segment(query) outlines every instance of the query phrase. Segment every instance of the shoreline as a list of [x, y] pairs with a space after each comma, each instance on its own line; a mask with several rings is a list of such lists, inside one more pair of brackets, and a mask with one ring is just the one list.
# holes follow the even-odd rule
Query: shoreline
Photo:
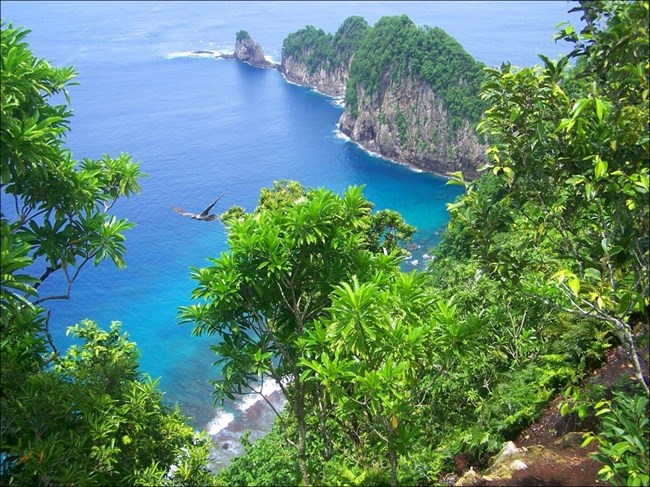
[[[276, 63], [265, 58], [266, 64], [253, 63], [238, 58], [232, 53], [210, 50], [198, 50], [187, 53], [192, 57], [204, 57], [209, 56], [215, 59], [232, 59], [247, 64], [252, 67], [262, 69], [273, 69], [278, 71], [286, 83], [306, 88], [332, 100], [335, 105], [345, 109], [344, 101], [344, 97], [340, 96], [334, 96], [319, 90], [313, 86], [289, 80], [281, 68], [281, 63]], [[388, 157], [367, 147], [362, 141], [355, 140], [344, 133], [340, 129], [340, 119], [335, 126], [337, 137], [342, 138], [355, 144], [364, 151], [372, 156], [380, 158], [390, 163], [403, 166], [414, 172], [429, 174], [447, 181], [452, 179], [451, 175], [434, 171], [417, 166], [412, 163]]]
[[[351, 142], [358, 146], [364, 151], [372, 156], [380, 158], [391, 163], [403, 166], [414, 172], [419, 173], [431, 174], [432, 175], [448, 181], [452, 179], [450, 175], [424, 169], [408, 162], [390, 158], [382, 154], [372, 150], [367, 147], [361, 142], [353, 139], [340, 130], [340, 121], [335, 124], [335, 131], [339, 137]], [[317, 93], [334, 101], [334, 103], [344, 109], [346, 108], [343, 101], [343, 97], [331, 95], [323, 92], [308, 84], [304, 84], [289, 80], [283, 72], [278, 67], [277, 69], [287, 83], [302, 87], [308, 88]]]

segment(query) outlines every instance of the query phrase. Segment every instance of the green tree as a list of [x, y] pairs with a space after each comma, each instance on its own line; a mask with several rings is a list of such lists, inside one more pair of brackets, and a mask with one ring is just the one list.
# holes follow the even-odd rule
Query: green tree
[[236, 33], [236, 41], [239, 42], [240, 42], [246, 39], [250, 38], [250, 37], [249, 33], [245, 30], [241, 30]]
[[[0, 428], [0, 479], [3, 484], [117, 484], [210, 483], [211, 477], [206, 470], [207, 440], [196, 435], [180, 412], [164, 405], [156, 382], [141, 376], [137, 369], [136, 346], [120, 336], [117, 324], [107, 333], [88, 321], [70, 331], [84, 342], [61, 357], [48, 328], [49, 315], [42, 306], [48, 300], [69, 298], [73, 283], [89, 261], [96, 265], [109, 258], [119, 267], [124, 267], [124, 231], [132, 225], [109, 214], [116, 199], [139, 192], [140, 167], [126, 155], [77, 162], [63, 145], [71, 114], [67, 104], [53, 105], [54, 95], [65, 94], [75, 75], [73, 68], [56, 68], [33, 55], [24, 39], [29, 31], [1, 24], [1, 52], [0, 185], [4, 208], [0, 220], [1, 255], [0, 318], [0, 350], [2, 357], [0, 407], [3, 416]], [[53, 275], [61, 275], [64, 288], [47, 297], [39, 294], [39, 286]]]
[[11, 399], [8, 414], [3, 405], [3, 480], [16, 483], [113, 485], [118, 484], [144, 485], [187, 484], [209, 485], [214, 479], [207, 469], [209, 437], [196, 434], [178, 408], [166, 407], [156, 382], [138, 371], [136, 346], [120, 333], [120, 325], [114, 321], [109, 332], [99, 329], [94, 322], [85, 321], [69, 330], [74, 336], [83, 339], [83, 344], [74, 346], [63, 356], [57, 357], [50, 368], [29, 376], [20, 389], [8, 392]]
[[421, 412], [416, 396], [418, 383], [430, 362], [431, 352], [426, 345], [431, 341], [430, 311], [433, 307], [433, 299], [424, 286], [426, 275], [414, 273], [403, 274], [396, 263], [394, 267], [376, 274], [371, 281], [361, 283], [354, 275], [350, 284], [343, 283], [334, 289], [328, 315], [307, 332], [302, 340], [306, 351], [301, 363], [306, 369], [302, 379], [315, 381], [323, 387], [325, 400], [334, 405], [333, 414], [351, 430], [359, 424], [363, 433], [355, 433], [364, 439], [362, 448], [378, 448], [387, 455], [391, 474], [391, 485], [397, 485], [398, 454], [408, 454], [415, 444], [414, 438], [421, 433], [418, 417]]
[[[67, 87], [71, 85], [75, 74], [73, 68], [53, 68], [47, 61], [35, 58], [23, 40], [29, 31], [2, 24], [2, 85], [0, 173], [0, 184], [7, 207], [3, 208], [3, 222], [15, 237], [17, 245], [29, 245], [28, 254], [37, 266], [29, 271], [38, 273], [38, 280], [33, 284], [36, 289], [47, 279], [56, 274], [63, 274], [65, 286], [61, 293], [35, 298], [34, 305], [53, 299], [68, 299], [74, 282], [83, 268], [91, 261], [95, 266], [109, 257], [117, 267], [124, 267], [124, 232], [133, 225], [108, 213], [118, 198], [140, 192], [138, 180], [142, 175], [138, 166], [124, 153], [113, 159], [107, 155], [98, 160], [75, 161], [63, 142], [71, 114], [67, 104], [54, 105], [49, 102], [55, 94], [63, 94], [68, 99]], [[46, 326], [43, 331], [53, 345]]]
[[[541, 56], [545, 66], [519, 69], [504, 64], [501, 69], [486, 69], [490, 79], [483, 87], [483, 98], [491, 104], [480, 127], [493, 143], [488, 152], [490, 159], [489, 168], [503, 180], [505, 190], [496, 205], [509, 216], [508, 229], [510, 237], [506, 242], [485, 234], [483, 259], [489, 268], [530, 296], [553, 304], [559, 309], [578, 317], [597, 320], [609, 325], [629, 352], [637, 379], [647, 394], [648, 388], [637, 354], [633, 328], [639, 325], [646, 326], [649, 300], [649, 139], [649, 79], [648, 2], [584, 2], [580, 5], [586, 25], [580, 34], [568, 26], [558, 35], [576, 45], [570, 56], [553, 61]], [[473, 184], [466, 184], [467, 196], [450, 208], [454, 219], [463, 217], [473, 232], [480, 232], [492, 210], [484, 213]], [[579, 56], [584, 58], [578, 76], [565, 76], [568, 60]], [[565, 92], [565, 79], [572, 81]]]
[[388, 241], [389, 250], [377, 241], [385, 232], [376, 232], [372, 241], [369, 230], [373, 227], [372, 205], [362, 197], [361, 187], [351, 187], [341, 197], [323, 189], [305, 190], [296, 182], [275, 183], [273, 190], [262, 190], [259, 207], [248, 215], [238, 208], [229, 210], [222, 218], [228, 230], [229, 251], [214, 259], [210, 267], [193, 270], [193, 278], [199, 282], [192, 295], [203, 302], [181, 308], [181, 321], [195, 324], [194, 334], [218, 335], [220, 343], [212, 347], [218, 356], [216, 364], [221, 365], [221, 379], [214, 382], [216, 399], [221, 399], [252, 391], [262, 394], [259, 381], [267, 377], [279, 384], [297, 421], [298, 436], [297, 449], [302, 481], [306, 485], [310, 481], [306, 455], [306, 404], [309, 399], [318, 404], [322, 391], [303, 381], [301, 376], [304, 369], [300, 362], [302, 350], [299, 340], [326, 312], [331, 303], [330, 295], [335, 286], [355, 274], [361, 276], [392, 265], [401, 258], [392, 241]]

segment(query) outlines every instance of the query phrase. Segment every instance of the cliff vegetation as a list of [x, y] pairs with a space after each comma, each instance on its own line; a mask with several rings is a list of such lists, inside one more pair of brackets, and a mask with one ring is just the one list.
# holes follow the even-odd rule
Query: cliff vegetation
[[344, 96], [346, 110], [339, 123], [341, 131], [363, 146], [392, 159], [434, 172], [448, 173], [461, 169], [470, 177], [475, 177], [477, 168], [483, 161], [484, 146], [474, 129], [486, 105], [479, 97], [480, 84], [486, 79], [480, 64], [464, 51], [461, 45], [440, 28], [418, 27], [406, 16], [383, 17], [372, 28], [360, 17], [348, 17], [333, 36], [311, 25], [285, 38], [281, 70], [289, 80], [311, 86], [331, 96]]

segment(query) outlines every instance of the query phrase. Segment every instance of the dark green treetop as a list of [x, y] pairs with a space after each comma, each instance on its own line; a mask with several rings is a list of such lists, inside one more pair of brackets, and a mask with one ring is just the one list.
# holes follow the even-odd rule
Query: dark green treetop
[[246, 39], [250, 38], [250, 37], [249, 33], [245, 30], [241, 30], [236, 33], [236, 41], [239, 42], [240, 42]]

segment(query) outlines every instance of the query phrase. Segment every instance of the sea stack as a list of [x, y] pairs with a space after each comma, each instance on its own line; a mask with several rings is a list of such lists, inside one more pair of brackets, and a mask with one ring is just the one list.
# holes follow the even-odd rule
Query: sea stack
[[255, 67], [277, 69], [279, 64], [268, 61], [265, 57], [261, 46], [251, 38], [247, 31], [241, 29], [236, 35], [236, 40], [235, 49], [233, 57], [238, 60], [245, 62]]

